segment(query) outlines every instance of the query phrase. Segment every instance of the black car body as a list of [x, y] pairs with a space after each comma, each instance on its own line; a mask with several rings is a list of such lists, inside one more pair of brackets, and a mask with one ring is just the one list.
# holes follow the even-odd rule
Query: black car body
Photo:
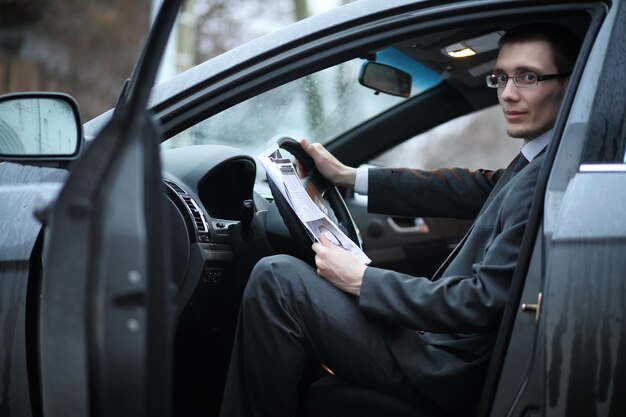
[[[583, 43], [543, 166], [528, 228], [480, 402], [479, 416], [584, 415], [616, 416], [625, 414], [626, 338], [624, 299], [626, 179], [624, 117], [626, 110], [626, 5], [621, 1], [360, 1], [298, 23], [208, 61], [149, 90], [176, 6], [168, 0], [131, 82], [117, 108], [84, 125], [84, 136], [95, 137], [76, 158], [6, 157], [0, 165], [0, 324], [0, 412], [1, 416], [216, 415], [241, 293], [251, 268], [261, 256], [284, 252], [306, 257], [294, 244], [254, 159], [273, 135], [299, 134], [286, 131], [287, 108], [297, 108], [290, 85], [310, 85], [325, 77], [324, 71], [353, 61], [383, 59], [382, 51], [399, 50], [438, 77], [407, 99], [395, 98], [369, 114], [347, 99], [314, 120], [302, 134], [323, 142], [344, 163], [354, 166], [369, 162], [388, 149], [448, 121], [496, 105], [496, 94], [484, 87], [484, 77], [498, 52], [492, 48], [464, 61], [445, 56], [446, 47], [532, 21], [554, 21], [569, 27]], [[392, 219], [368, 214], [362, 199], [350, 190], [341, 190], [373, 264], [428, 276], [466, 231], [469, 222], [452, 219]], [[251, 220], [242, 210], [243, 200], [254, 200], [256, 210]], [[364, 88], [372, 101], [387, 99]], [[341, 86], [357, 84], [355, 76]]]

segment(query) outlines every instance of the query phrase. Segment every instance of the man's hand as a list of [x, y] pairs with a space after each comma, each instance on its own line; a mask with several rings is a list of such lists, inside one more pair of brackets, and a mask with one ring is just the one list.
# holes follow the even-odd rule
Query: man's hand
[[354, 256], [344, 249], [334, 244], [322, 233], [320, 236], [320, 243], [314, 243], [312, 247], [316, 254], [315, 260], [317, 268], [317, 273], [322, 277], [340, 289], [348, 293], [359, 296], [360, 294], [360, 289], [366, 266], [357, 260]]
[[[334, 185], [349, 186], [354, 186], [356, 175], [356, 169], [345, 165], [338, 160], [322, 145], [318, 143], [310, 143], [305, 139], [301, 139], [300, 143], [302, 147], [313, 159], [317, 169], [320, 173]], [[296, 159], [296, 165], [300, 176], [306, 175], [300, 163]]]

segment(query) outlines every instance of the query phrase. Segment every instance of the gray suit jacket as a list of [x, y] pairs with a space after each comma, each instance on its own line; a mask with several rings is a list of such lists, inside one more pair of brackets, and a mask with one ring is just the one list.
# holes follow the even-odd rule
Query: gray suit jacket
[[[384, 320], [395, 326], [388, 326], [390, 346], [397, 360], [407, 375], [420, 390], [439, 406], [453, 415], [470, 415], [475, 412], [496, 334], [506, 302], [509, 288], [516, 264], [532, 201], [539, 169], [543, 158], [541, 154], [510, 179], [514, 163], [505, 171], [469, 171], [461, 169], [448, 169], [431, 172], [412, 170], [378, 169], [369, 171], [369, 210], [386, 214], [438, 217], [477, 218], [456, 255], [433, 280], [370, 267], [366, 269], [359, 301], [360, 308], [368, 315]], [[494, 193], [482, 211], [482, 206], [493, 189]]]

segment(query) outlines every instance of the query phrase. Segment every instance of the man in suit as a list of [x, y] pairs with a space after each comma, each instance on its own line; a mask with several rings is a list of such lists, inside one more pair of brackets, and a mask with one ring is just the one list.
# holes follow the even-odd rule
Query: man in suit
[[457, 168], [430, 172], [408, 169], [373, 169], [362, 171], [343, 165], [319, 144], [300, 142], [313, 159], [319, 171], [334, 184], [353, 186], [369, 195], [368, 210], [395, 215], [477, 218], [469, 233], [432, 278], [416, 277], [364, 265], [325, 238], [313, 244], [317, 269], [284, 254], [263, 259], [255, 266], [244, 294], [222, 409], [222, 416], [279, 416], [296, 415], [298, 382], [309, 357], [325, 364], [347, 382], [377, 390], [449, 415], [471, 415], [476, 408], [486, 370], [516, 264], [542, 160], [578, 52], [571, 35], [562, 28], [547, 24], [532, 24], [510, 30], [501, 38], [498, 58], [486, 85], [496, 90], [510, 137], [523, 139], [521, 153], [506, 170], [473, 172]]

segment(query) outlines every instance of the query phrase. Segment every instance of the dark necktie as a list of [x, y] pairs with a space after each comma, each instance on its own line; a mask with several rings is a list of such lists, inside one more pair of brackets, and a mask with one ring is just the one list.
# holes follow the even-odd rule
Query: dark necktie
[[490, 193], [479, 213], [477, 219], [489, 205], [493, 199], [508, 182], [519, 172], [527, 165], [528, 165], [528, 161], [522, 153], [520, 152], [511, 162], [502, 175]]
[[[498, 180], [496, 184], [490, 193], [479, 213], [476, 220], [491, 203], [493, 199], [508, 182], [530, 162], [525, 157], [521, 152], [511, 161], [511, 162], [502, 175]], [[444, 271], [456, 256], [472, 231], [476, 222], [475, 221], [462, 239], [438, 269], [433, 276], [433, 279], [438, 278], [440, 274]]]

